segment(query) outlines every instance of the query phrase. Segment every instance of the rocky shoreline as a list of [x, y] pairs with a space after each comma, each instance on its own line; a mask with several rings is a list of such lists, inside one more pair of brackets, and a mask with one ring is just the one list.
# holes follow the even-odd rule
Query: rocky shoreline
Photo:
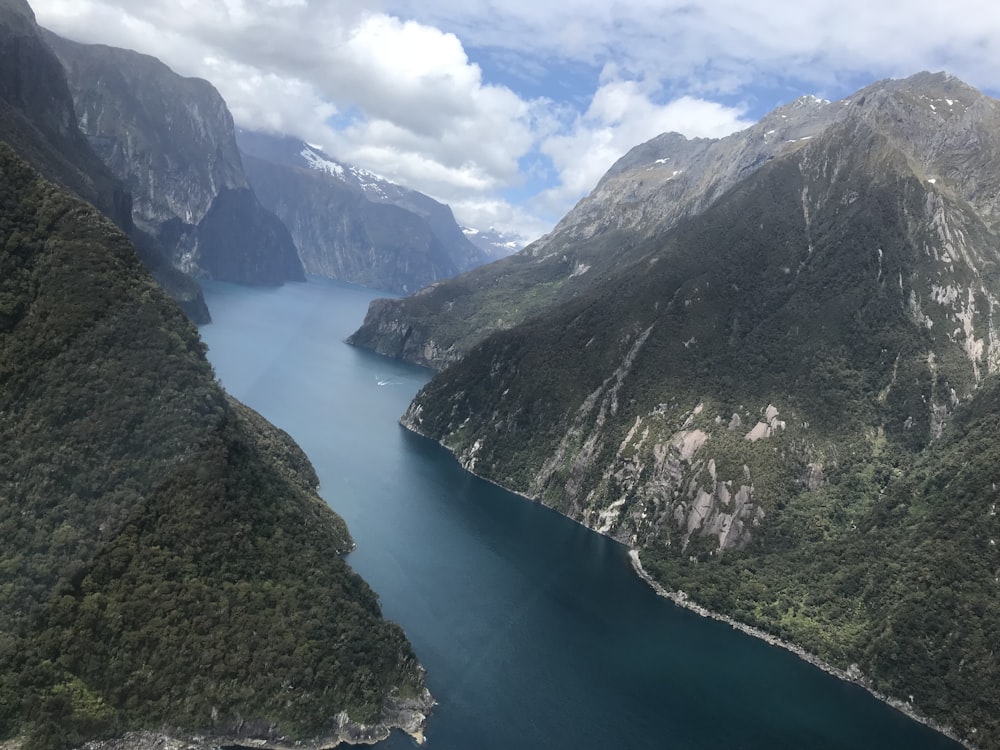
[[[633, 570], [659, 595], [701, 616], [723, 622], [735, 629], [769, 644], [786, 650], [831, 675], [861, 687], [874, 697], [899, 711], [908, 717], [935, 730], [961, 744], [969, 750], [979, 750], [976, 746], [956, 735], [953, 730], [919, 714], [908, 702], [890, 696], [878, 691], [855, 664], [846, 671], [827, 663], [815, 655], [792, 643], [725, 615], [711, 611], [693, 601], [682, 591], [670, 591], [650, 576], [642, 565], [638, 549], [629, 549], [629, 556]], [[456, 451], [440, 441], [434, 441], [449, 451], [466, 471], [491, 484], [533, 502], [541, 502], [536, 498], [506, 487], [494, 481], [476, 474], [474, 467], [463, 461]], [[417, 435], [435, 440], [419, 430], [409, 411], [400, 420], [401, 426]], [[565, 517], [597, 533], [602, 533], [575, 519]]]
[[[908, 717], [935, 730], [961, 744], [969, 750], [979, 750], [976, 746], [958, 736], [950, 727], [943, 726], [917, 712], [910, 703], [879, 692], [855, 664], [847, 670], [837, 668], [793, 643], [784, 640], [764, 631], [703, 607], [690, 599], [684, 591], [670, 591], [651, 577], [642, 565], [638, 550], [630, 548], [628, 552], [633, 571], [659, 595], [701, 616], [723, 622], [735, 629], [769, 644], [786, 650], [831, 675], [861, 687], [877, 699], [899, 711]], [[464, 470], [488, 483], [532, 502], [540, 502], [537, 498], [509, 488], [476, 473], [473, 466], [461, 458], [456, 450], [422, 432], [417, 425], [417, 421], [409, 410], [399, 421], [400, 425], [412, 433], [432, 440], [448, 450]], [[563, 516], [597, 533], [603, 533], [578, 520]]]
[[937, 731], [961, 744], [969, 750], [978, 750], [975, 746], [957, 736], [951, 728], [943, 726], [916, 712], [910, 703], [887, 695], [876, 689], [855, 664], [845, 670], [835, 667], [793, 643], [784, 640], [764, 631], [708, 609], [691, 600], [685, 592], [668, 590], [648, 574], [642, 564], [638, 550], [630, 548], [628, 553], [633, 569], [658, 595], [668, 599], [675, 604], [704, 617], [722, 622], [739, 631], [777, 647], [784, 649], [825, 672], [840, 679], [860, 686], [874, 697], [904, 714], [908, 717]]
[[[386, 699], [379, 722], [370, 726], [351, 721], [345, 711], [337, 715], [337, 729], [329, 735], [308, 740], [294, 740], [283, 736], [272, 726], [237, 727], [227, 732], [208, 732], [200, 733], [170, 730], [129, 732], [118, 738], [88, 742], [78, 750], [217, 750], [222, 747], [252, 750], [325, 750], [342, 745], [371, 745], [387, 739], [393, 729], [400, 729], [411, 737], [419, 746], [424, 743], [424, 729], [435, 702], [429, 691], [425, 687], [419, 697], [403, 698], [394, 693]], [[16, 745], [0, 746], [0, 750], [20, 750]]]

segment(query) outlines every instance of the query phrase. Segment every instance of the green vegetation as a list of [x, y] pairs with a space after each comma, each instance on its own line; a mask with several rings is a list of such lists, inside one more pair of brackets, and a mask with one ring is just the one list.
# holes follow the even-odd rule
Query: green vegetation
[[[871, 128], [851, 123], [834, 127], [791, 156], [763, 167], [703, 213], [634, 248], [633, 259], [599, 284], [510, 330], [494, 333], [424, 387], [404, 419], [452, 448], [476, 473], [539, 499], [640, 549], [646, 569], [668, 589], [686, 591], [694, 601], [793, 642], [840, 667], [857, 664], [877, 687], [985, 747], [1000, 747], [1000, 665], [995, 650], [1000, 622], [1000, 529], [995, 514], [1000, 383], [989, 379], [980, 385], [965, 346], [970, 337], [985, 338], [991, 306], [984, 294], [996, 286], [998, 238], [962, 203], [940, 195], [951, 225], [977, 252], [976, 266], [940, 261], [942, 236], [928, 214], [928, 192], [900, 152]], [[932, 300], [932, 287], [982, 290], [969, 310], [972, 332], [962, 332], [957, 308]], [[745, 438], [771, 405], [781, 414], [755, 443]], [[685, 459], [680, 447], [686, 438], [702, 441]], [[935, 440], [949, 414], [952, 426]]]
[[[670, 587], [687, 591], [696, 601], [793, 642], [843, 668], [856, 663], [880, 690], [912, 702], [918, 712], [951, 724], [958, 731], [983, 747], [996, 747], [1000, 729], [995, 685], [1000, 684], [1000, 664], [995, 651], [1000, 633], [1000, 517], [997, 513], [1000, 454], [996, 439], [1000, 413], [1000, 380], [992, 379], [968, 405], [959, 409], [947, 434], [918, 457], [898, 452], [859, 460], [823, 489], [776, 516], [744, 550], [722, 556], [708, 564], [679, 557], [666, 547], [653, 545], [642, 551], [646, 569]], [[850, 515], [842, 520], [826, 512], [831, 508], [847, 508]], [[823, 533], [810, 532], [821, 519], [830, 527]], [[849, 512], [851, 503], [861, 512]]]
[[294, 738], [324, 737], [336, 729], [336, 714], [345, 710], [354, 721], [376, 722], [387, 695], [397, 688], [410, 696], [422, 689], [421, 672], [400, 628], [382, 620], [376, 596], [340, 557], [352, 544], [343, 521], [315, 494], [316, 475], [292, 439], [247, 408], [227, 398], [215, 382], [197, 332], [140, 265], [130, 242], [92, 208], [43, 180], [0, 145], [0, 626], [0, 739], [18, 738], [27, 749], [55, 749], [132, 729], [165, 727], [262, 737], [273, 731]]
[[[584, 290], [614, 274], [631, 261], [635, 240], [625, 233], [610, 231], [596, 236], [574, 248], [572, 256], [559, 253], [545, 254], [538, 258], [529, 251], [515, 254], [456, 277], [436, 283], [407, 298], [375, 300], [361, 328], [349, 337], [349, 343], [430, 367], [440, 368], [455, 361], [482, 341], [486, 332], [508, 329], [574, 298]], [[588, 273], [572, 276], [576, 260], [591, 267]], [[427, 358], [423, 347], [429, 342], [435, 343], [437, 353]], [[383, 326], [387, 321], [404, 323], [398, 330], [389, 331]]]

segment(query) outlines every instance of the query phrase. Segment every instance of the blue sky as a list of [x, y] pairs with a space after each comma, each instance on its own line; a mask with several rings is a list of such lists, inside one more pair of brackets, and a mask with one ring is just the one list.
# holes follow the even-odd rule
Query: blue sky
[[40, 24], [70, 38], [131, 48], [157, 56], [181, 74], [205, 77], [218, 87], [242, 127], [291, 133], [323, 146], [330, 154], [447, 201], [464, 224], [518, 231], [530, 238], [550, 229], [626, 150], [666, 130], [717, 138], [752, 123], [775, 107], [806, 93], [836, 100], [873, 81], [928, 70], [947, 70], [992, 95], [1000, 89], [1000, 12], [992, 1], [860, 0], [559, 0], [423, 0], [419, 3], [392, 0], [31, 0]]

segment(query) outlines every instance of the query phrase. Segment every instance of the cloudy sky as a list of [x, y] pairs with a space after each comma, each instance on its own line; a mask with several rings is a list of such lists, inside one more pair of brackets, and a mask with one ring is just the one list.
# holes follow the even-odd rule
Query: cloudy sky
[[692, 136], [722, 136], [747, 125], [776, 106], [806, 93], [836, 100], [874, 80], [943, 68], [995, 96], [1000, 89], [1000, 9], [989, 0], [494, 0], [29, 0], [41, 24], [71, 39], [126, 47], [157, 56], [180, 73], [208, 78], [223, 94], [238, 124], [248, 128], [287, 132], [324, 146], [328, 153], [449, 202], [460, 220], [473, 226], [512, 229], [533, 237], [549, 229], [628, 148], [670, 129]]

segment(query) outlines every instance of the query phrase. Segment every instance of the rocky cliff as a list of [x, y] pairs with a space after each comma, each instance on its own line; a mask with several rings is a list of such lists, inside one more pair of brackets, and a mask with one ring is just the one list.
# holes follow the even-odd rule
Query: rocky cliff
[[[132, 214], [135, 222], [166, 244], [172, 265], [191, 276], [208, 275], [221, 280], [274, 284], [305, 278], [291, 235], [277, 227], [280, 222], [260, 204], [248, 183], [236, 143], [233, 119], [219, 93], [207, 81], [181, 77], [153, 57], [101, 45], [82, 45], [46, 32], [45, 39], [61, 60], [72, 92], [79, 125], [104, 163], [132, 191]], [[267, 227], [266, 231], [232, 237], [215, 230], [220, 222], [227, 225]]]
[[162, 250], [157, 241], [134, 225], [131, 213], [131, 196], [94, 153], [78, 127], [71, 95], [60, 63], [45, 43], [29, 6], [20, 0], [1, 0], [0, 6], [0, 139], [8, 144], [44, 175], [97, 207], [133, 239], [144, 263], [193, 320], [204, 323], [209, 318], [199, 286], [165, 262]]
[[0, 736], [7, 747], [57, 750], [141, 730], [161, 730], [204, 747], [238, 743], [270, 748], [296, 741], [312, 747], [383, 738], [394, 725], [418, 735], [430, 703], [420, 668], [400, 628], [383, 620], [376, 596], [340, 557], [353, 546], [346, 526], [315, 492], [317, 480], [310, 463], [289, 436], [225, 394], [217, 385], [196, 330], [143, 269], [129, 240], [93, 208], [42, 179], [5, 146], [0, 146], [0, 472], [0, 566], [4, 571], [0, 611]]
[[[802, 99], [739, 135], [711, 143], [663, 136], [627, 155], [552, 234], [507, 263], [446, 283], [404, 301], [373, 303], [366, 326], [394, 336], [396, 350], [435, 364], [455, 360], [415, 398], [402, 422], [450, 447], [467, 469], [538, 500], [639, 550], [644, 565], [661, 584], [709, 607], [797, 644], [842, 668], [867, 675], [875, 686], [982, 746], [1000, 747], [995, 697], [985, 697], [1000, 676], [1000, 662], [989, 643], [1000, 619], [998, 525], [993, 507], [997, 469], [988, 467], [1000, 355], [1000, 239], [996, 219], [1000, 103], [943, 74], [876, 84], [837, 104]], [[465, 352], [429, 345], [446, 331], [458, 343], [468, 333], [450, 318], [432, 321], [439, 300], [500, 299], [497, 291], [475, 291], [485, 272], [504, 285], [522, 284], [506, 309], [534, 305], [535, 317], [503, 321]], [[425, 314], [431, 337], [397, 313]], [[588, 286], [573, 280], [597, 271]]]
[[291, 137], [241, 131], [237, 134], [249, 179], [264, 204], [288, 225], [308, 273], [401, 293], [411, 292], [437, 280], [457, 275], [490, 260], [488, 254], [471, 243], [456, 223], [450, 208], [423, 194], [394, 184], [367, 171], [337, 162], [318, 148]]

